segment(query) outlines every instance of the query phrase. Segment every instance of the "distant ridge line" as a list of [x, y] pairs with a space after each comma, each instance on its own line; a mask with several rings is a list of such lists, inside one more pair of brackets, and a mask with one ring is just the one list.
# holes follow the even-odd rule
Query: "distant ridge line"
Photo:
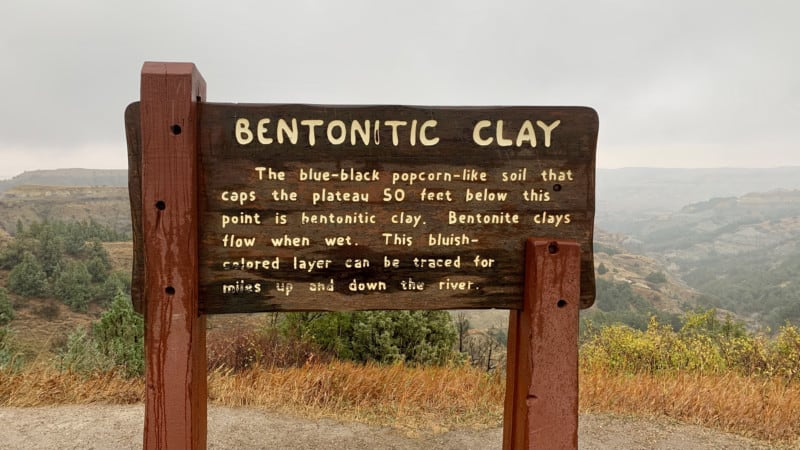
[[4, 192], [17, 186], [26, 185], [59, 186], [115, 187], [128, 187], [128, 169], [90, 169], [70, 168], [68, 169], [57, 169], [26, 171], [8, 180], [0, 180], [0, 192]]

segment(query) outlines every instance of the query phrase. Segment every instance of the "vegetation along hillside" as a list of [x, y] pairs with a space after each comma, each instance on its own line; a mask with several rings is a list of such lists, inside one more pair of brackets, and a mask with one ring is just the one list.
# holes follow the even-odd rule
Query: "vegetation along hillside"
[[[703, 200], [629, 224], [629, 231], [596, 229], [595, 264], [598, 297], [594, 307], [581, 313], [581, 409], [664, 416], [726, 429], [787, 445], [800, 444], [800, 343], [797, 274], [800, 269], [800, 194], [788, 189]], [[366, 421], [415, 429], [422, 427], [497, 427], [502, 416], [507, 311], [380, 311], [376, 312], [225, 315], [209, 318], [208, 349], [210, 400], [225, 405], [259, 405], [298, 413]], [[140, 402], [143, 390], [143, 320], [129, 304], [131, 247], [127, 190], [123, 187], [65, 187], [19, 185], [0, 194], [0, 405], [25, 406], [64, 402]]]
[[128, 238], [130, 237], [131, 225], [128, 191], [126, 187], [116, 187], [100, 186], [96, 187], [21, 185], [0, 193], [0, 227], [8, 234], [15, 234], [19, 225], [48, 221], [78, 221], [90, 220], [108, 227]]
[[733, 311], [749, 319], [775, 328], [788, 320], [796, 324], [800, 319], [800, 283], [797, 278], [800, 271], [800, 190], [777, 190], [764, 193], [753, 193], [738, 197], [717, 198], [686, 206], [676, 213], [663, 216], [640, 227], [628, 245], [660, 260], [675, 274], [703, 295], [698, 301], [701, 306], [723, 308]]

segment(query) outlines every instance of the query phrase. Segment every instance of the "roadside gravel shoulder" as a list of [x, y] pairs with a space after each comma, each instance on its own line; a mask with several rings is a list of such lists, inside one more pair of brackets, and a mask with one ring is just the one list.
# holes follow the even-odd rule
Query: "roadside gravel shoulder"
[[[486, 430], [454, 430], [441, 433], [420, 433], [411, 435], [401, 430], [324, 419], [314, 420], [294, 417], [258, 409], [210, 406], [208, 416], [208, 448], [213, 449], [370, 449], [436, 449], [481, 450], [501, 448], [502, 430], [498, 428]], [[0, 408], [0, 422], [4, 425], [0, 436], [0, 449], [141, 449], [144, 405], [63, 405], [50, 407], [22, 408]], [[621, 417], [602, 414], [583, 414], [580, 421], [579, 444], [582, 449], [763, 449], [773, 448], [765, 443], [723, 432], [664, 420]]]

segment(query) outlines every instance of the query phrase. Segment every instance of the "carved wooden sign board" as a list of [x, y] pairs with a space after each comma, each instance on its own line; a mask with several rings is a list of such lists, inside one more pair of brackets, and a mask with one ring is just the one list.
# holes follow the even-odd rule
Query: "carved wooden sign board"
[[[527, 237], [578, 241], [581, 248], [581, 308], [590, 307], [594, 300], [593, 240], [595, 161], [598, 120], [594, 109], [579, 107], [442, 107], [219, 104], [198, 102], [198, 161], [199, 309], [204, 314], [270, 311], [310, 311], [315, 310], [521, 308]], [[136, 103], [126, 113], [132, 188], [139, 183], [139, 111]], [[134, 278], [140, 281], [143, 262], [138, 255]], [[134, 221], [143, 206], [133, 199]], [[142, 241], [141, 228], [134, 227], [135, 240]]]

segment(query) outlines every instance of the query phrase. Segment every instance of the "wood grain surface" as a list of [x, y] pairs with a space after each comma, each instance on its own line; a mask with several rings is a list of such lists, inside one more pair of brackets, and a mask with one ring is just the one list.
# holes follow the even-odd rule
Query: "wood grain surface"
[[[522, 308], [525, 242], [529, 237], [577, 241], [581, 249], [581, 308], [591, 307], [595, 295], [592, 245], [595, 202], [595, 154], [598, 120], [594, 109], [578, 107], [437, 107], [221, 104], [204, 103], [200, 106], [198, 196], [200, 308], [203, 313], [312, 310]], [[488, 218], [490, 223], [463, 223]]]

